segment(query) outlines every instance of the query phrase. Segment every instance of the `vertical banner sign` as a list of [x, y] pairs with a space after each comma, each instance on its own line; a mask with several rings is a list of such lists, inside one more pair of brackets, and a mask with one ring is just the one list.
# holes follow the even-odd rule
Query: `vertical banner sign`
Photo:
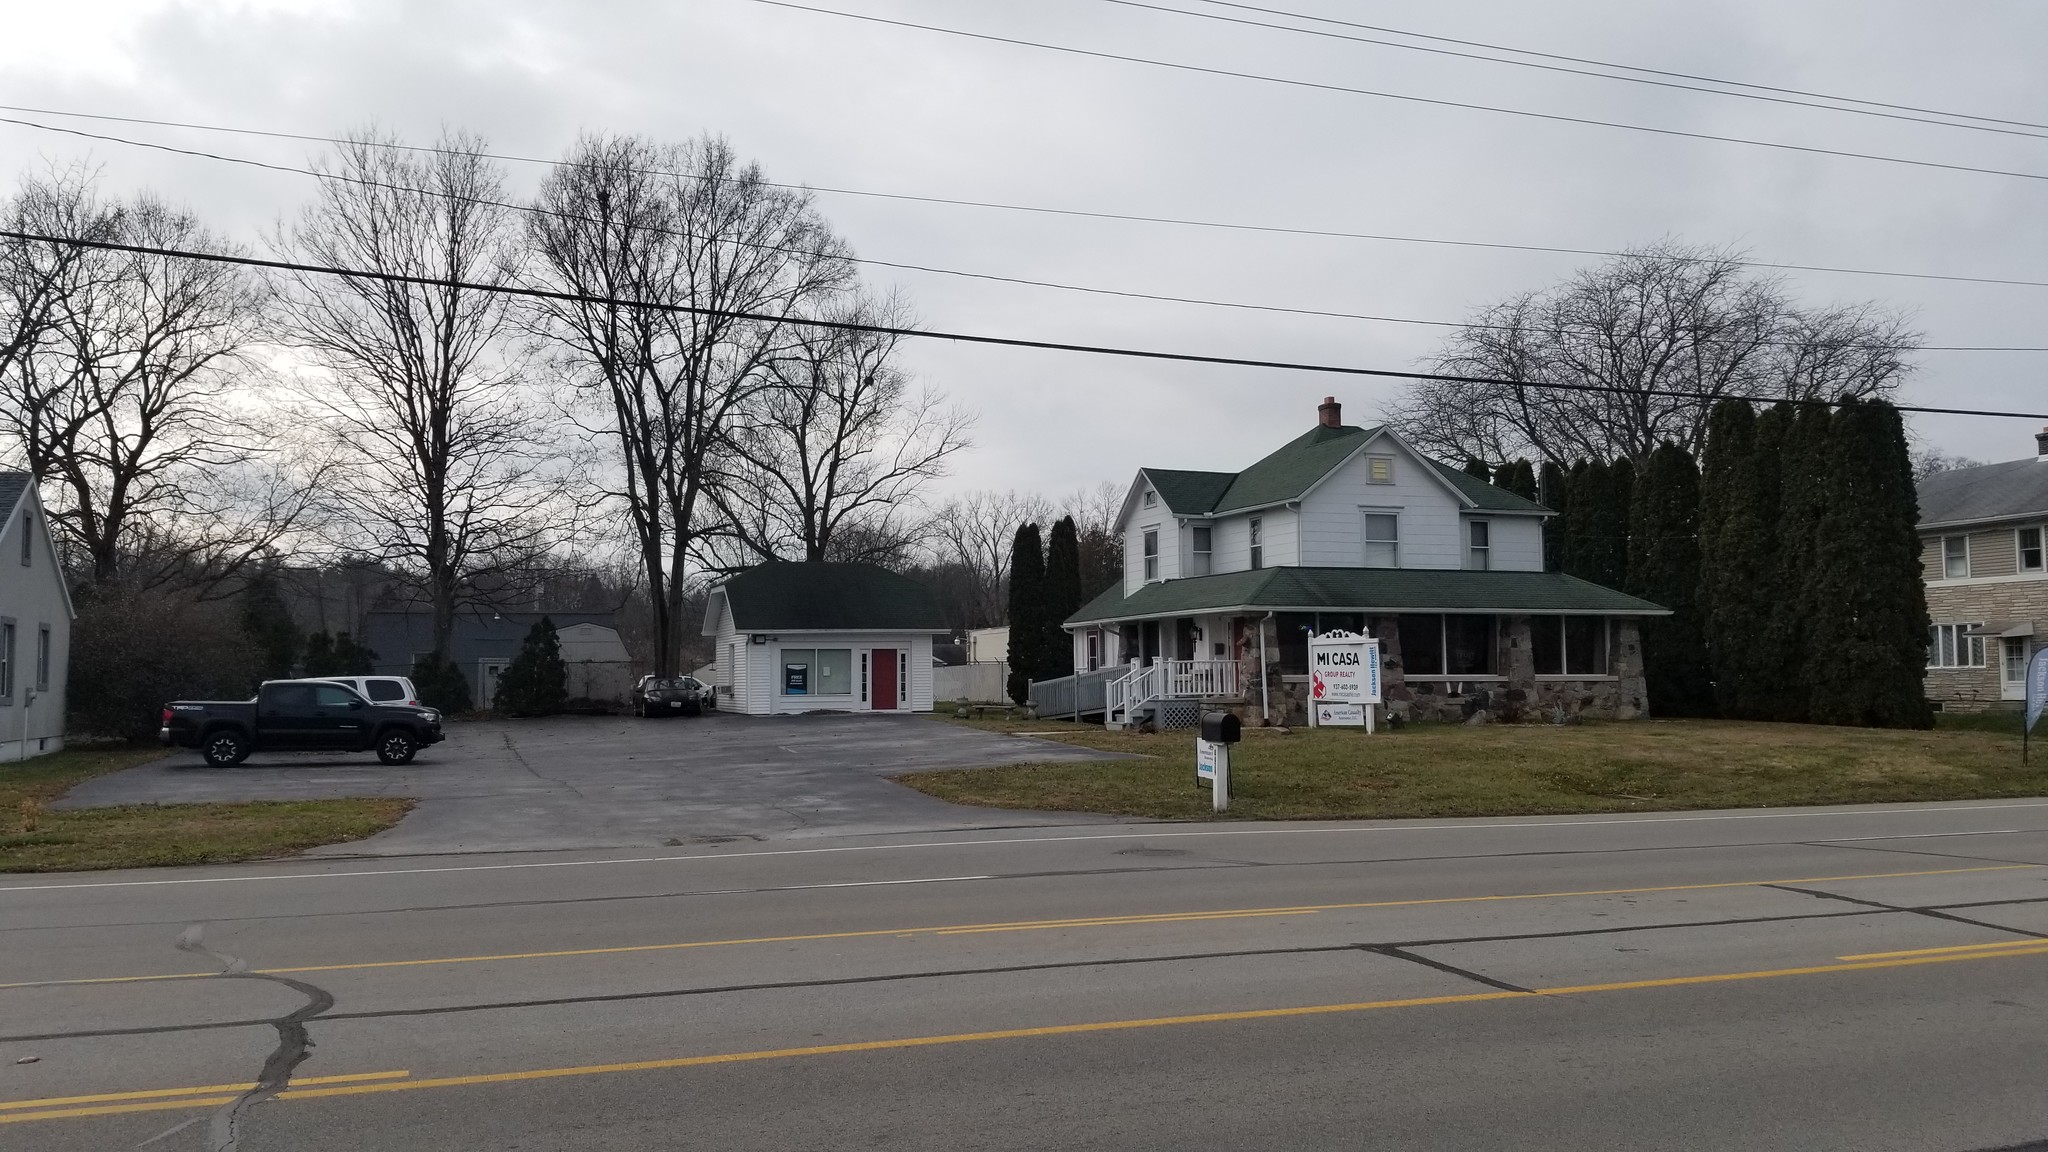
[[1380, 652], [1378, 640], [1345, 631], [1335, 631], [1311, 636], [1308, 642], [1311, 722], [1316, 726], [1362, 726], [1372, 730], [1372, 706], [1382, 701]]
[[2025, 698], [2023, 724], [2023, 764], [2027, 763], [2027, 737], [2044, 710], [2044, 704], [2048, 704], [2048, 647], [2044, 647], [2034, 653], [2028, 665], [2025, 686]]

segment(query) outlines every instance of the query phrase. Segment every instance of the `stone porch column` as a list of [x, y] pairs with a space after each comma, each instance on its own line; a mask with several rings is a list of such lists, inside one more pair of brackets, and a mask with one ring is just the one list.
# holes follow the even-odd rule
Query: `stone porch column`
[[1612, 654], [1612, 672], [1617, 679], [1615, 709], [1615, 719], [1631, 719], [1647, 715], [1647, 695], [1640, 624], [1638, 618], [1619, 618], [1616, 622], [1615, 650]]
[[1535, 698], [1535, 678], [1532, 630], [1529, 616], [1524, 615], [1504, 616], [1500, 624], [1502, 672], [1504, 682], [1498, 707], [1501, 719], [1512, 722], [1524, 719], [1532, 708]]
[[1413, 691], [1405, 687], [1405, 672], [1397, 620], [1394, 616], [1381, 616], [1370, 623], [1371, 634], [1378, 639], [1381, 652], [1383, 701], [1389, 717], [1409, 718], [1412, 712]]

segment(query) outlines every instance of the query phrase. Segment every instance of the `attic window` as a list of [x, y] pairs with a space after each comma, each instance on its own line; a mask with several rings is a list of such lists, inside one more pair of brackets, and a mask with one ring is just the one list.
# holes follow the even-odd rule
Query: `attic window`
[[1149, 489], [1144, 492], [1142, 502], [1144, 507], [1154, 507], [1157, 503], [1157, 493]]
[[1390, 456], [1368, 456], [1367, 461], [1368, 482], [1376, 484], [1390, 484], [1394, 482], [1394, 459]]

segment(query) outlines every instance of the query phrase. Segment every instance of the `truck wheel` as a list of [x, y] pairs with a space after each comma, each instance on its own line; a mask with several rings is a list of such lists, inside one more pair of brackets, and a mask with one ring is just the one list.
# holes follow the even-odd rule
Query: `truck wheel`
[[413, 759], [418, 747], [416, 740], [409, 734], [400, 730], [391, 730], [380, 735], [377, 740], [376, 749], [379, 760], [386, 765], [400, 765], [408, 763]]
[[210, 766], [221, 768], [230, 767], [243, 761], [249, 754], [249, 742], [241, 734], [232, 730], [224, 729], [208, 734], [202, 746], [202, 755]]

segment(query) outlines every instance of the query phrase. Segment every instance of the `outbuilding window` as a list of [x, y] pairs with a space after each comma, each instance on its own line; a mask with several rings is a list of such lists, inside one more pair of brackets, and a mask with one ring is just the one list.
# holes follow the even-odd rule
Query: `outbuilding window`
[[785, 649], [781, 649], [781, 694], [785, 696], [847, 696], [854, 694], [853, 669], [853, 653], [851, 649]]

